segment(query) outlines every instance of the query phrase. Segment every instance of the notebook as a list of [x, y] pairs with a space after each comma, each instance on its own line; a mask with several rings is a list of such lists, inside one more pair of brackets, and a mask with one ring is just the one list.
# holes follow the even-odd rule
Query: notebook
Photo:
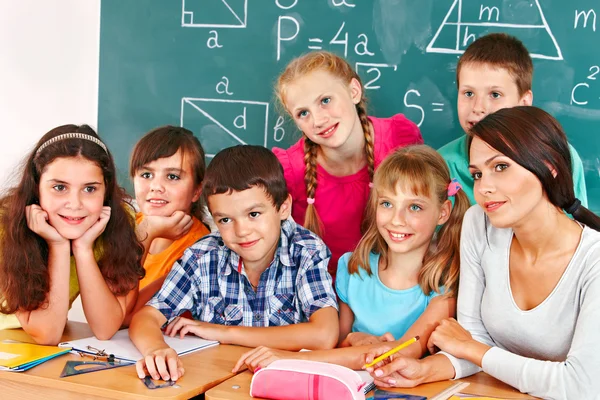
[[366, 384], [363, 388], [364, 395], [365, 394], [376, 388], [375, 387], [374, 378], [367, 371], [363, 370], [357, 370], [359, 371], [354, 371], [359, 374], [361, 378]]
[[[58, 347], [72, 347], [74, 350], [90, 354], [96, 354], [98, 350], [103, 350], [107, 355], [114, 354], [115, 358], [123, 361], [134, 362], [143, 358], [142, 355], [131, 341], [129, 337], [128, 329], [118, 331], [110, 340], [98, 340], [96, 337], [92, 337], [60, 343]], [[164, 337], [166, 344], [175, 350], [179, 356], [214, 346], [220, 342], [207, 340], [194, 336], [185, 336], [182, 340], [179, 336], [171, 337], [165, 335]]]
[[55, 346], [46, 346], [28, 343], [12, 342], [0, 342], [0, 370], [16, 372], [22, 372], [27, 370], [48, 360], [69, 352], [71, 348], [63, 348]]

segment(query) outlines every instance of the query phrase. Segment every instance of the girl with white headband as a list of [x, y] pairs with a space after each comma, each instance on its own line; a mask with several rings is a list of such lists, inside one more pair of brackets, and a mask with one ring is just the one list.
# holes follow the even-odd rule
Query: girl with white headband
[[42, 137], [27, 159], [19, 184], [0, 199], [0, 329], [21, 327], [37, 342], [43, 344], [58, 344], [67, 321], [67, 313], [74, 299], [80, 294], [85, 315], [94, 335], [102, 340], [111, 339], [135, 304], [139, 280], [145, 275], [140, 263], [143, 250], [135, 235], [133, 213], [128, 211], [123, 190], [117, 185], [116, 170], [112, 156], [95, 132], [89, 126], [63, 125], [52, 130]]

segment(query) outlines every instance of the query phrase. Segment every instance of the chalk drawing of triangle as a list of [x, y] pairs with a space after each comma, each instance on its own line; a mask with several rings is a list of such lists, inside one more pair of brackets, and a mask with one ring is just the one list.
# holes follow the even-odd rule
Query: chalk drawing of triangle
[[182, 0], [182, 27], [226, 28], [245, 28], [247, 25], [247, 0]]
[[[219, 151], [224, 148], [242, 144], [254, 144], [266, 146], [268, 128], [267, 123], [269, 104], [265, 102], [199, 98], [182, 98], [180, 125], [192, 130], [201, 142], [207, 155], [211, 157]], [[234, 125], [234, 119], [247, 107], [249, 129], [240, 129]], [[258, 133], [264, 129], [263, 134]]]
[[[554, 54], [548, 54], [545, 52], [529, 49], [531, 58], [555, 60], [563, 60], [562, 52], [547, 22], [539, 2], [539, 0], [530, 0], [530, 6], [535, 8], [539, 14], [537, 14], [541, 22], [540, 24], [512, 23], [489, 21], [481, 22], [477, 20], [463, 20], [463, 16], [465, 9], [463, 8], [465, 0], [454, 0], [449, 10], [435, 34], [426, 49], [426, 53], [464, 54], [465, 40], [469, 27], [483, 27], [495, 31], [509, 31], [510, 34], [519, 37], [518, 32], [524, 30], [536, 30], [543, 31], [554, 50]], [[475, 3], [483, 8], [480, 2]]]

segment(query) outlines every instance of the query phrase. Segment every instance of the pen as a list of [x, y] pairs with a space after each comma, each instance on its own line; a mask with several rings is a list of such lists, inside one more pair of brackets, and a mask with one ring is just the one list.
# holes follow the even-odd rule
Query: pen
[[412, 338], [392, 349], [383, 354], [376, 358], [370, 363], [363, 366], [363, 368], [367, 368], [371, 367], [390, 356], [419, 340], [419, 336], [416, 336]]

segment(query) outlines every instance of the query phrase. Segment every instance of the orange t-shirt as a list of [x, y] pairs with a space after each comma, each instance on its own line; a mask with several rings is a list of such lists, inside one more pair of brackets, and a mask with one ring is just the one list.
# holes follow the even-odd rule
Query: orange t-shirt
[[[193, 217], [193, 224], [190, 230], [186, 235], [172, 243], [168, 248], [157, 254], [148, 254], [145, 261], [144, 266], [146, 273], [145, 277], [141, 280], [139, 286], [140, 290], [157, 279], [167, 275], [176, 261], [181, 258], [185, 250], [201, 238], [211, 232], [197, 218]], [[136, 222], [139, 226], [144, 217], [142, 213], [136, 213]]]

